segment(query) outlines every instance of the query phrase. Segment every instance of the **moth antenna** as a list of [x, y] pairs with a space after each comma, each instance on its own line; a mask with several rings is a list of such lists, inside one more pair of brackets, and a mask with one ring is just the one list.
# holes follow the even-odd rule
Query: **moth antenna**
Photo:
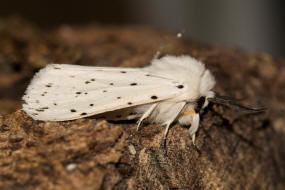
[[225, 96], [221, 96], [217, 95], [216, 96], [212, 98], [208, 98], [208, 102], [209, 100], [210, 102], [222, 105], [229, 107], [234, 107], [240, 110], [241, 111], [245, 111], [250, 114], [257, 113], [265, 112], [268, 109], [264, 107], [259, 108], [249, 107], [242, 105], [236, 102], [239, 101], [241, 101], [240, 100], [233, 98]]
[[167, 37], [162, 37], [161, 42], [160, 40], [158, 49], [155, 54], [153, 58], [154, 59], [160, 59], [158, 58], [162, 57], [161, 53], [165, 48], [166, 41], [168, 40]]
[[215, 94], [215, 98], [222, 99], [224, 100], [237, 102], [245, 100], [247, 98], [235, 98], [228, 96], [222, 96]]
[[[158, 59], [162, 57], [163, 55], [163, 50], [165, 50], [167, 46], [172, 45], [169, 42], [169, 38], [167, 37], [162, 37], [162, 39], [160, 40], [158, 49], [155, 54], [153, 58], [154, 59]], [[178, 38], [181, 38], [185, 33], [186, 30], [184, 29], [182, 30], [176, 34], [177, 39]]]

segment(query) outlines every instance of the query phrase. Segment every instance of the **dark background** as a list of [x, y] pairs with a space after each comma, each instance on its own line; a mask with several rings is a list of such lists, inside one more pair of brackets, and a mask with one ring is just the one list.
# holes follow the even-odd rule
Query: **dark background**
[[285, 38], [283, 34], [285, 33], [285, 24], [284, 1], [278, 0], [274, 0], [270, 1], [266, 0], [240, 0], [236, 1], [222, 0], [209, 1], [199, 0], [158, 0], [144, 1], [124, 0], [116, 1], [107, 0], [103, 1], [89, 0], [82, 1], [74, 0], [46, 0], [44, 1], [32, 0], [21, 1], [11, 0], [9, 1], [1, 1], [0, 10], [0, 17], [5, 17], [15, 15], [21, 16], [37, 24], [42, 27], [54, 27], [60, 24], [84, 24], [92, 22], [94, 23], [124, 25], [128, 24], [143, 25], [165, 29], [174, 32], [184, 31], [186, 37], [199, 41], [217, 45], [230, 46], [244, 49], [248, 51], [264, 51], [279, 57], [285, 57]]

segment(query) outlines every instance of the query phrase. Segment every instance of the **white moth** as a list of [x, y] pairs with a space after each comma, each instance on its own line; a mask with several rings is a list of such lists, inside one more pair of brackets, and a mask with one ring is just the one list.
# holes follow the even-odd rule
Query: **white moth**
[[164, 137], [166, 138], [169, 127], [173, 122], [178, 120], [181, 125], [191, 125], [189, 132], [194, 143], [195, 137], [199, 124], [199, 111], [208, 105], [208, 99], [214, 97], [214, 92], [211, 91], [215, 84], [215, 80], [212, 74], [205, 68], [204, 64], [189, 56], [166, 56], [159, 59], [155, 59], [151, 61], [151, 65], [143, 68], [97, 67], [60, 64], [52, 64], [48, 65], [36, 74], [28, 87], [24, 96], [23, 110], [35, 120], [52, 121], [63, 121], [76, 119], [94, 115], [100, 115], [112, 120], [122, 120], [139, 118], [137, 128], [138, 129], [144, 121], [161, 124], [166, 126]]

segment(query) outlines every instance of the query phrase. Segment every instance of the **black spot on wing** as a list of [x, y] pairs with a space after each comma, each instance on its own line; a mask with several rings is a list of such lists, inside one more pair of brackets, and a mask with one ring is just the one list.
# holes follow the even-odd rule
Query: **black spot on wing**
[[119, 71], [122, 73], [126, 73], [126, 71]]
[[114, 83], [109, 83], [109, 85], [114, 85]]
[[76, 94], [81, 94], [83, 92], [76, 92]]
[[184, 88], [184, 85], [179, 85], [176, 87], [180, 89]]
[[46, 91], [42, 93], [41, 96], [44, 96], [48, 93]]
[[132, 102], [128, 102], [128, 105], [132, 105], [133, 103]]
[[117, 99], [121, 99], [120, 95], [119, 97], [118, 95]]
[[138, 114], [135, 112], [131, 112], [128, 114], [129, 116], [136, 115]]
[[94, 81], [96, 80], [93, 78], [89, 80]]
[[152, 98], [150, 99], [156, 100], [154, 99], [158, 99], [158, 97], [154, 95], [150, 97]]
[[132, 83], [129, 85], [133, 86], [137, 85], [137, 83]]
[[84, 112], [79, 115], [83, 116], [88, 114]]
[[76, 110], [74, 109], [69, 110], [72, 112], [76, 112]]
[[85, 81], [85, 85], [86, 84], [92, 83], [89, 81]]
[[52, 87], [52, 83], [48, 83], [50, 84], [44, 85], [49, 88], [50, 87]]
[[89, 106], [94, 106], [94, 104], [89, 104]]

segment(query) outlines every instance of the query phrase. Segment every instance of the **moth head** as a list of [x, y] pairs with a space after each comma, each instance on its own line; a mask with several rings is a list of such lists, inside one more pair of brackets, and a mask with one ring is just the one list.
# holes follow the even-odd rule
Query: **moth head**
[[229, 107], [234, 107], [237, 109], [246, 113], [257, 113], [266, 111], [266, 108], [253, 108], [244, 106], [238, 103], [238, 100], [235, 99], [230, 97], [216, 95], [212, 90], [215, 84], [215, 80], [213, 75], [211, 74], [209, 70], [206, 69], [201, 76], [199, 89], [200, 94], [198, 99], [197, 100], [195, 106], [195, 111], [198, 112], [202, 109], [206, 107], [209, 103], [210, 102], [217, 104], [223, 105]]
[[200, 96], [202, 97], [198, 98], [195, 104], [195, 108], [194, 108], [196, 113], [199, 113], [201, 109], [202, 109], [208, 105], [208, 101], [206, 97], [204, 96]]
[[213, 76], [210, 72], [209, 70], [205, 70], [205, 71], [202, 75], [200, 83], [200, 97], [197, 99], [195, 109], [197, 111], [199, 111], [204, 108], [211, 102], [215, 104], [218, 104], [233, 108], [235, 108], [245, 113], [258, 113], [266, 111], [266, 108], [259, 108], [247, 107], [240, 104], [239, 104], [238, 100], [237, 100], [233, 98], [224, 96], [220, 96], [214, 93], [212, 90], [215, 84], [215, 80]]

